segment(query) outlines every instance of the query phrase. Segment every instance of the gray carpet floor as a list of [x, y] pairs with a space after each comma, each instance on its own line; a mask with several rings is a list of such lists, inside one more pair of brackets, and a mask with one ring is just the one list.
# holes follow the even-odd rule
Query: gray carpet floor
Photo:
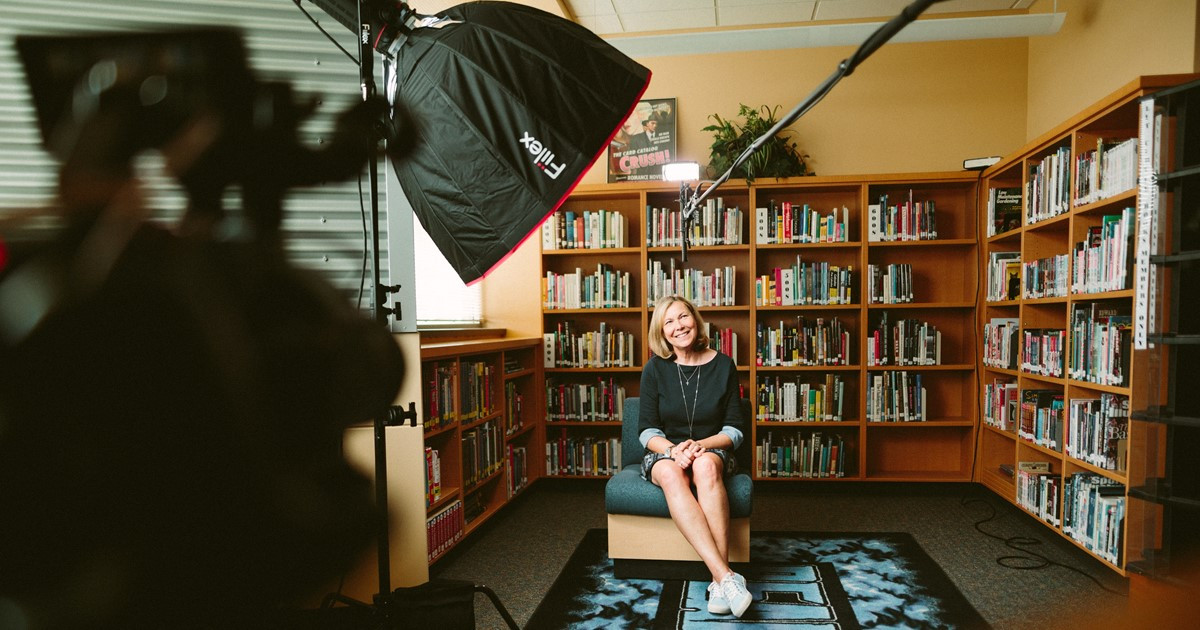
[[[976, 530], [974, 523], [995, 515], [979, 528], [1005, 539], [1021, 536], [1041, 542], [1029, 548], [1047, 558], [1095, 577], [1107, 588], [1123, 594], [1127, 589], [1126, 580], [1007, 502], [973, 484], [809, 484], [757, 483], [751, 530], [820, 531], [897, 531], [911, 533], [978, 611], [996, 630], [1034, 628], [1081, 628], [1124, 613], [1126, 597], [1106, 591], [1081, 573], [1053, 565], [1038, 569], [1015, 569], [1001, 566], [996, 559], [1020, 553]], [[430, 577], [468, 580], [491, 587], [521, 626], [528, 621], [588, 528], [605, 528], [602, 480], [540, 480], [432, 567]], [[481, 594], [475, 604], [477, 628], [504, 628], [503, 621]]]

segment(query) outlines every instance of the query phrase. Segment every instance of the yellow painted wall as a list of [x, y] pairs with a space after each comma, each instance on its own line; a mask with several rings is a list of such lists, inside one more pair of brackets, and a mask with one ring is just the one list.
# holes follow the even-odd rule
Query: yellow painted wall
[[[1026, 141], [1034, 139], [1140, 75], [1190, 73], [1196, 70], [1197, 0], [1057, 0], [1058, 11], [1067, 13], [1061, 32], [1053, 36], [1029, 38], [1028, 114]], [[1051, 0], [1041, 0], [1032, 7], [1032, 12], [1049, 12], [1055, 8]]]

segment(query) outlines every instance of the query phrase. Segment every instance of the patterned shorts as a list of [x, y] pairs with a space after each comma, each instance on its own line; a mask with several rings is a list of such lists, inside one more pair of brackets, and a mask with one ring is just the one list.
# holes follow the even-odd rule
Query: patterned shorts
[[[734, 454], [724, 449], [715, 449], [706, 449], [706, 453], [712, 453], [718, 455], [722, 460], [724, 465], [723, 470], [723, 476], [728, 477], [736, 472], [737, 464]], [[664, 454], [647, 449], [643, 457], [641, 468], [641, 476], [647, 480], [651, 480], [650, 472], [655, 463], [664, 459], [674, 459], [666, 457]]]

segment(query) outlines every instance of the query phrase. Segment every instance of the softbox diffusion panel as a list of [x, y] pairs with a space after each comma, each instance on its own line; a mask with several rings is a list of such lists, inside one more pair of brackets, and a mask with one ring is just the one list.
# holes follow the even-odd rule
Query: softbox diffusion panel
[[421, 223], [464, 282], [471, 283], [484, 276], [535, 230], [562, 202], [605, 147], [647, 87], [651, 73], [583, 27], [558, 16], [530, 7], [504, 2], [480, 2], [454, 6], [436, 16], [454, 21], [438, 27], [419, 27], [399, 37], [395, 55], [398, 102], [410, 110], [419, 137], [416, 151], [392, 162], [405, 193]]

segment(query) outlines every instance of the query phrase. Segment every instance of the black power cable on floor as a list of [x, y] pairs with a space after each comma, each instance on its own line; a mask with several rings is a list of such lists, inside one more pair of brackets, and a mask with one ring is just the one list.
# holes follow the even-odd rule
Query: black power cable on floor
[[1021, 570], [1040, 570], [1053, 565], [1073, 571], [1091, 580], [1104, 591], [1127, 598], [1128, 594], [1110, 588], [1101, 583], [1097, 578], [1081, 569], [1055, 561], [1028, 548], [1043, 544], [1042, 540], [1024, 536], [1013, 536], [1006, 538], [985, 531], [980, 525], [997, 518], [996, 508], [986, 499], [964, 496], [959, 504], [965, 507], [975, 504], [981, 504], [987, 507], [990, 513], [987, 517], [974, 522], [974, 528], [985, 536], [1001, 541], [1008, 547], [1025, 555], [1007, 555], [996, 558], [996, 563], [1006, 568]]

